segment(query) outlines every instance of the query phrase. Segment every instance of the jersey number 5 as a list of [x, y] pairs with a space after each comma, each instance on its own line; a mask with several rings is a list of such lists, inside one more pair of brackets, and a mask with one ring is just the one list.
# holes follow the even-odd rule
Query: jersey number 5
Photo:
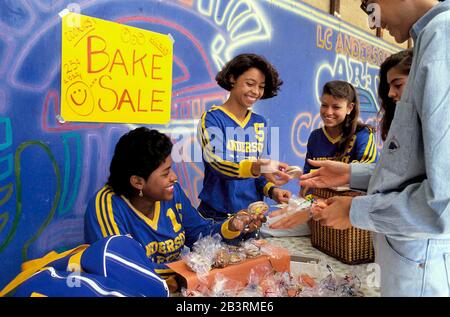
[[256, 137], [257, 141], [261, 143], [265, 142], [264, 141], [265, 135], [264, 127], [264, 123], [255, 123], [254, 126]]

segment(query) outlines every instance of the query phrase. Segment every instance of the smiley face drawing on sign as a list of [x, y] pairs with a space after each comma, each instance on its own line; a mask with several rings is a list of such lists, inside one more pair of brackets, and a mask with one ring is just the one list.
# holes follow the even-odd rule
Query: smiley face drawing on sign
[[94, 98], [90, 88], [84, 82], [78, 81], [71, 84], [68, 88], [66, 92], [66, 100], [72, 111], [81, 116], [88, 116], [93, 112], [94, 108]]

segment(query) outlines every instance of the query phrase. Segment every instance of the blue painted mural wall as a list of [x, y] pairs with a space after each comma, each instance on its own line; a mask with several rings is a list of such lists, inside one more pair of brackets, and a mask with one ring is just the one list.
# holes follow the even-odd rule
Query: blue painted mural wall
[[[253, 110], [267, 117], [271, 127], [278, 129], [279, 160], [303, 166], [307, 140], [310, 132], [320, 126], [319, 109], [319, 93], [323, 84], [330, 79], [345, 79], [358, 86], [362, 102], [362, 120], [374, 124], [377, 109], [376, 92], [378, 66], [385, 57], [399, 49], [299, 1], [281, 0], [126, 0], [65, 1], [61, 0], [1, 0], [0, 6], [0, 288], [19, 272], [23, 261], [41, 256], [51, 250], [63, 250], [83, 242], [83, 214], [87, 201], [106, 180], [111, 156], [116, 142], [121, 135], [135, 126], [126, 124], [61, 123], [56, 119], [59, 113], [61, 62], [61, 21], [58, 13], [69, 5], [80, 9], [82, 14], [172, 35], [174, 39], [172, 118], [169, 125], [153, 127], [170, 134], [177, 143], [176, 150], [183, 150], [185, 160], [177, 163], [175, 168], [181, 184], [194, 204], [198, 204], [197, 196], [202, 186], [203, 168], [194, 135], [200, 114], [215, 104], [223, 103], [227, 95], [214, 81], [215, 74], [227, 60], [241, 52], [252, 52], [264, 55], [276, 66], [284, 82], [279, 96], [257, 103]], [[297, 192], [297, 184], [291, 183], [286, 187]]]

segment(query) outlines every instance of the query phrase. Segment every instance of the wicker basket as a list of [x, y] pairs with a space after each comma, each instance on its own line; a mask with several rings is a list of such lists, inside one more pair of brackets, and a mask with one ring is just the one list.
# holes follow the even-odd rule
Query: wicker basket
[[[359, 264], [373, 262], [374, 260], [374, 252], [371, 232], [353, 227], [345, 230], [340, 230], [334, 229], [320, 225], [318, 221], [311, 220], [311, 240], [312, 246], [346, 264]], [[349, 190], [345, 191], [337, 191], [329, 189], [314, 189], [313, 196], [317, 198], [328, 198], [334, 196], [359, 196], [364, 194], [362, 193]]]

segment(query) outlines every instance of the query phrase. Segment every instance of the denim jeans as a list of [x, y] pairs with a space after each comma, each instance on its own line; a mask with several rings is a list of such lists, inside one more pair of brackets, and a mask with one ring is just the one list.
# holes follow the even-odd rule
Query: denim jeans
[[380, 265], [381, 279], [381, 296], [401, 296], [408, 297], [431, 296], [450, 297], [450, 240], [427, 239], [419, 240], [397, 240], [382, 234], [375, 233], [374, 238], [376, 259], [374, 260]]

